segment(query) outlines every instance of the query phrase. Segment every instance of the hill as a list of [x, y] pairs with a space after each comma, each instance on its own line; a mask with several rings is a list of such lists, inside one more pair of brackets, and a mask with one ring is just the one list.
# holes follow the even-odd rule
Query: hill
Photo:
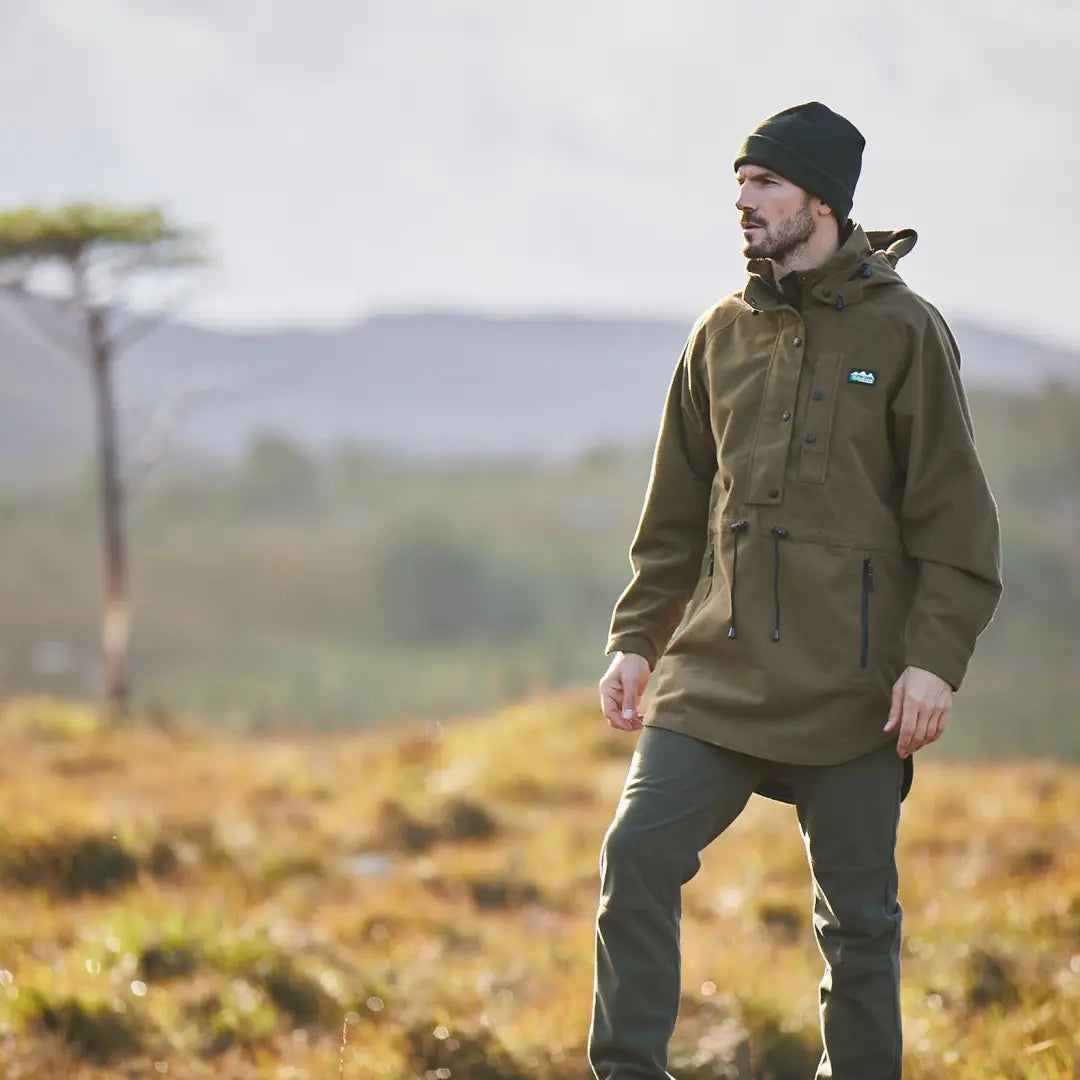
[[[43, 699], [9, 699], [0, 710], [0, 958], [0, 1076], [79, 1080], [121, 1076], [375, 1078], [449, 1077], [466, 1080], [572, 1080], [584, 1072], [599, 845], [625, 776], [634, 738], [608, 731], [591, 699], [550, 696], [487, 716], [376, 735], [228, 738], [191, 724], [162, 725], [149, 716], [131, 730], [103, 730], [86, 710]], [[1080, 770], [1056, 764], [948, 766], [922, 753], [901, 826], [901, 897], [904, 908], [905, 1075], [913, 1080], [1074, 1077], [1080, 1045]], [[817, 1058], [816, 984], [820, 966], [809, 929], [810, 896], [804, 855], [791, 809], [759, 799], [711, 850], [685, 896], [683, 1002], [672, 1067], [679, 1080], [794, 1080], [811, 1075]]]
[[[182, 456], [236, 460], [256, 435], [271, 429], [310, 448], [323, 449], [342, 442], [361, 442], [413, 457], [522, 456], [567, 459], [597, 445], [631, 446], [653, 438], [669, 376], [692, 320], [571, 316], [496, 317], [465, 313], [420, 313], [377, 316], [336, 330], [251, 333], [217, 331], [168, 322], [121, 355], [115, 372], [121, 421], [129, 458], [165, 425]], [[23, 486], [88, 459], [92, 445], [91, 398], [84, 374], [41, 335], [10, 300], [0, 299], [0, 484]], [[1080, 386], [1080, 353], [958, 321], [955, 326], [970, 385], [1029, 391], [1052, 377]], [[61, 338], [75, 335], [48, 307], [33, 310]]]

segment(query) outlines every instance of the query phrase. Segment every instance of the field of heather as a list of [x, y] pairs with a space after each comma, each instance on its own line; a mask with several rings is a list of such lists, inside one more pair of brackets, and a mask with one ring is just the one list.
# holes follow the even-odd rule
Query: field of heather
[[[635, 737], [609, 733], [588, 696], [537, 699], [490, 715], [375, 734], [226, 737], [198, 724], [147, 716], [124, 730], [103, 729], [91, 711], [47, 699], [11, 699], [0, 708], [0, 1078], [208, 1077], [331, 1080], [576, 1080], [584, 1076], [599, 845], [621, 786]], [[1080, 769], [1046, 763], [964, 766], [922, 757], [901, 824], [901, 896], [905, 911], [904, 996], [907, 1080], [1059, 1080], [1077, 1075], [1080, 1048]], [[706, 855], [702, 872], [685, 893], [683, 1005], [671, 1069], [680, 1080], [809, 1079], [818, 1056], [816, 985], [821, 969], [809, 927], [811, 897], [804, 855], [791, 809], [758, 799]]]

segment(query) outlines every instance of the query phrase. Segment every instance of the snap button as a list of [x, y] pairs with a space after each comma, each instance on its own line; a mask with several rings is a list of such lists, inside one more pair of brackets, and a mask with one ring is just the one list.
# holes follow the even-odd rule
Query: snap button
[[768, 491], [768, 497], [772, 499], [778, 498], [780, 493], [778, 489], [773, 488]]
[[821, 401], [823, 397], [823, 393], [820, 389], [816, 389], [812, 391], [811, 396], [812, 400], [817, 401]]
[[786, 422], [791, 420], [792, 416], [791, 411], [784, 411], [782, 414], [781, 419]]
[[806, 435], [805, 439], [806, 443], [811, 444], [816, 443], [818, 437], [812, 433]]
[[793, 340], [793, 346], [798, 347], [802, 346], [802, 337], [796, 336]]

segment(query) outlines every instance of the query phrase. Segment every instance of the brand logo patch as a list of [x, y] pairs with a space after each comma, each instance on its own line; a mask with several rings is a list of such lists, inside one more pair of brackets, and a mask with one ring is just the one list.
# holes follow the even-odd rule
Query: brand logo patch
[[877, 373], [875, 371], [860, 369], [853, 369], [848, 373], [847, 382], [873, 386], [876, 382]]

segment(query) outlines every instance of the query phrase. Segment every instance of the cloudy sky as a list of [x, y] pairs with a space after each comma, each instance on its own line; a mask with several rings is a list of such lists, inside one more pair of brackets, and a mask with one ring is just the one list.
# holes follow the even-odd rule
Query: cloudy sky
[[915, 226], [921, 241], [902, 266], [910, 283], [952, 314], [1075, 344], [1078, 285], [1080, 138], [1080, 5], [1071, 0], [865, 0], [728, 4], [711, 0], [340, 0], [0, 0], [6, 62], [0, 69], [0, 204], [85, 197], [162, 202], [179, 222], [206, 229], [217, 260], [188, 313], [201, 321], [250, 325], [347, 321], [379, 310], [437, 306], [509, 311], [562, 309], [692, 316], [743, 279], [731, 159], [744, 133], [765, 116], [797, 101], [818, 98], [853, 119], [868, 141], [853, 217], [870, 227]]

